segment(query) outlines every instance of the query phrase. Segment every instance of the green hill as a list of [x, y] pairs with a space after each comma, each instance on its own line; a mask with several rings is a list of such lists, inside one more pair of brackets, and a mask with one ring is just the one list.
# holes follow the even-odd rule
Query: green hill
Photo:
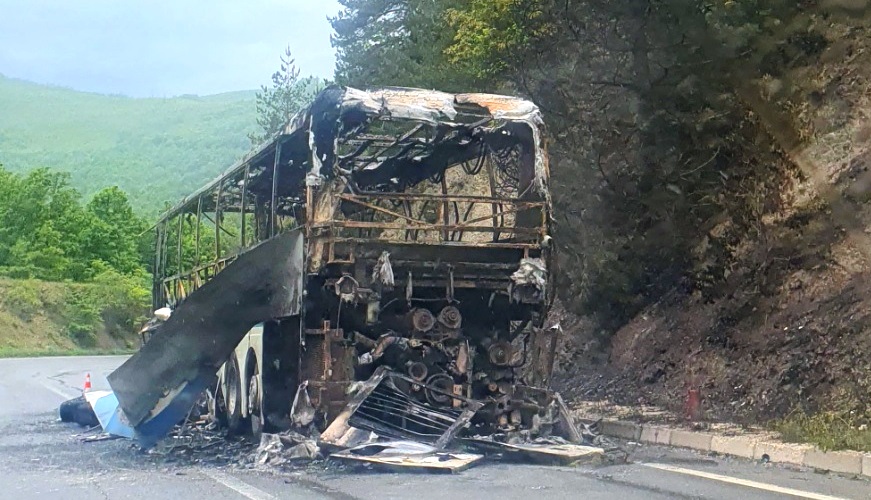
[[211, 96], [182, 96], [170, 98], [134, 98], [87, 93], [7, 78], [0, 75], [0, 163], [12, 171], [23, 171], [42, 166], [71, 173], [73, 185], [87, 196], [106, 186], [117, 185], [127, 192], [134, 206], [143, 213], [153, 214], [161, 209], [165, 201], [176, 201], [222, 171], [251, 147], [246, 135], [255, 128], [254, 91], [233, 92]]

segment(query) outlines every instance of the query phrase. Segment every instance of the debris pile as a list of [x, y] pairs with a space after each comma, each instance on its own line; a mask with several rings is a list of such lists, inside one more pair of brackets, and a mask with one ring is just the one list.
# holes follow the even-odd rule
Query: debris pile
[[280, 434], [262, 434], [260, 443], [256, 451], [255, 462], [259, 465], [265, 465], [278, 466], [301, 460], [317, 460], [323, 458], [316, 441], [293, 431], [287, 431]]

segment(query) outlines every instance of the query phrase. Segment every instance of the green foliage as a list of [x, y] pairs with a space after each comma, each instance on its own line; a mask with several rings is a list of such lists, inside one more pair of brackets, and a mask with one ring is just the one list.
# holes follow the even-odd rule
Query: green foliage
[[452, 25], [447, 22], [448, 10], [466, 5], [467, 0], [339, 0], [345, 9], [330, 21], [336, 33], [332, 40], [338, 56], [336, 78], [339, 83], [365, 87], [386, 85], [431, 88], [447, 91], [466, 91], [476, 87], [478, 80], [475, 74], [449, 62], [444, 51], [451, 45], [455, 35]]
[[82, 347], [92, 347], [96, 344], [97, 331], [100, 326], [101, 313], [100, 308], [86, 288], [80, 287], [71, 288], [65, 303], [64, 314], [66, 321], [66, 333], [76, 344]]
[[856, 413], [846, 413], [834, 411], [823, 411], [812, 415], [801, 413], [796, 413], [775, 422], [773, 426], [775, 430], [781, 433], [781, 438], [786, 442], [809, 443], [813, 444], [824, 450], [849, 450], [871, 452], [871, 431], [868, 424], [868, 418], [857, 418]]
[[271, 76], [272, 86], [263, 85], [256, 95], [256, 104], [258, 132], [249, 134], [249, 138], [255, 145], [260, 143], [279, 132], [292, 116], [313, 100], [316, 94], [322, 90], [325, 83], [313, 77], [299, 78], [300, 72], [296, 65], [289, 46], [280, 59], [280, 69]]
[[11, 171], [20, 173], [44, 166], [72, 172], [68, 183], [86, 196], [91, 196], [105, 186], [115, 185], [128, 194], [135, 210], [154, 215], [166, 201], [178, 200], [215, 176], [251, 147], [246, 135], [256, 128], [255, 94], [252, 90], [204, 97], [190, 96], [139, 99], [94, 94], [34, 84], [0, 76], [0, 159]]
[[53, 353], [115, 350], [133, 347], [138, 342], [133, 334], [148, 313], [150, 305], [147, 275], [140, 272], [133, 275], [124, 275], [104, 265], [89, 283], [50, 282], [33, 279], [21, 280], [0, 277], [0, 357], [25, 353]]
[[42, 309], [43, 303], [38, 285], [35, 280], [19, 280], [14, 282], [14, 286], [8, 287], [4, 296], [0, 299], [0, 303], [5, 308], [15, 313], [21, 320], [28, 321]]
[[[106, 265], [92, 280], [82, 297], [85, 308], [98, 309], [98, 319], [110, 335], [118, 337], [133, 330], [146, 320], [149, 309], [151, 292], [149, 282], [149, 276], [140, 271], [132, 274], [123, 274]], [[89, 318], [93, 318], [92, 312], [88, 312]]]
[[471, 0], [462, 8], [451, 8], [446, 11], [446, 19], [455, 31], [453, 42], [444, 51], [449, 61], [456, 66], [464, 69], [482, 80], [490, 80], [512, 68], [534, 41], [546, 35], [550, 26], [543, 21], [542, 0]]
[[65, 322], [66, 333], [79, 347], [94, 347], [99, 332], [104, 332], [114, 338], [124, 338], [146, 319], [150, 303], [150, 290], [148, 286], [148, 277], [143, 271], [127, 276], [106, 265], [97, 265], [98, 272], [89, 283], [81, 285], [71, 285], [67, 288], [61, 312]]
[[82, 281], [91, 279], [107, 268], [128, 275], [142, 272], [143, 266], [139, 237], [147, 225], [134, 214], [125, 194], [116, 187], [107, 188], [95, 194], [87, 204], [82, 206], [79, 193], [69, 185], [69, 175], [38, 168], [25, 175], [12, 174], [0, 167], [0, 270], [11, 277], [30, 277], [53, 281], [64, 280]]

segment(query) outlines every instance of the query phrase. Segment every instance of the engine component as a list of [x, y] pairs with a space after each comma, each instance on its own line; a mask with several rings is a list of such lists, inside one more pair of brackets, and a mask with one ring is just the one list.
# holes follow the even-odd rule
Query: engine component
[[416, 308], [409, 312], [407, 316], [406, 316], [412, 331], [426, 333], [432, 330], [435, 324], [435, 319], [433, 315], [429, 310], [421, 308]]
[[508, 366], [513, 358], [514, 350], [510, 343], [503, 341], [499, 341], [492, 344], [488, 349], [488, 356], [491, 363], [497, 366]]
[[460, 328], [462, 323], [462, 316], [458, 308], [454, 306], [447, 306], [440, 311], [438, 318], [439, 323], [446, 328], [450, 330], [456, 330]]
[[426, 378], [429, 372], [428, 366], [422, 362], [414, 362], [408, 365], [407, 370], [410, 377], [417, 381], [423, 382]]
[[[431, 376], [427, 381], [426, 384], [441, 391], [449, 393], [453, 393], [453, 380], [449, 375], [442, 373]], [[451, 396], [427, 388], [426, 393], [426, 398], [431, 404], [438, 405], [448, 404], [451, 400]]]

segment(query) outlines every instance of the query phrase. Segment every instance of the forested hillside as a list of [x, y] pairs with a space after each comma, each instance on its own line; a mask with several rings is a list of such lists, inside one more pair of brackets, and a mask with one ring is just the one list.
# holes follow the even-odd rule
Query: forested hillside
[[255, 91], [244, 91], [203, 97], [193, 96], [139, 99], [79, 92], [63, 88], [44, 86], [0, 76], [0, 160], [10, 171], [21, 172], [40, 167], [69, 172], [71, 184], [87, 197], [104, 187], [116, 185], [126, 192], [136, 210], [152, 215], [161, 209], [166, 201], [174, 202], [223, 170], [251, 147], [248, 134], [256, 130]]
[[[205, 97], [187, 96], [168, 99], [139, 99], [83, 93], [0, 77], [0, 298], [0, 355], [84, 349], [130, 347], [134, 341], [132, 334], [149, 314], [153, 239], [148, 223], [167, 202], [175, 202], [222, 172], [254, 143], [272, 135], [322, 87], [324, 82], [312, 77], [301, 78], [288, 48], [269, 84], [258, 90]], [[193, 240], [183, 243], [193, 253]]]

